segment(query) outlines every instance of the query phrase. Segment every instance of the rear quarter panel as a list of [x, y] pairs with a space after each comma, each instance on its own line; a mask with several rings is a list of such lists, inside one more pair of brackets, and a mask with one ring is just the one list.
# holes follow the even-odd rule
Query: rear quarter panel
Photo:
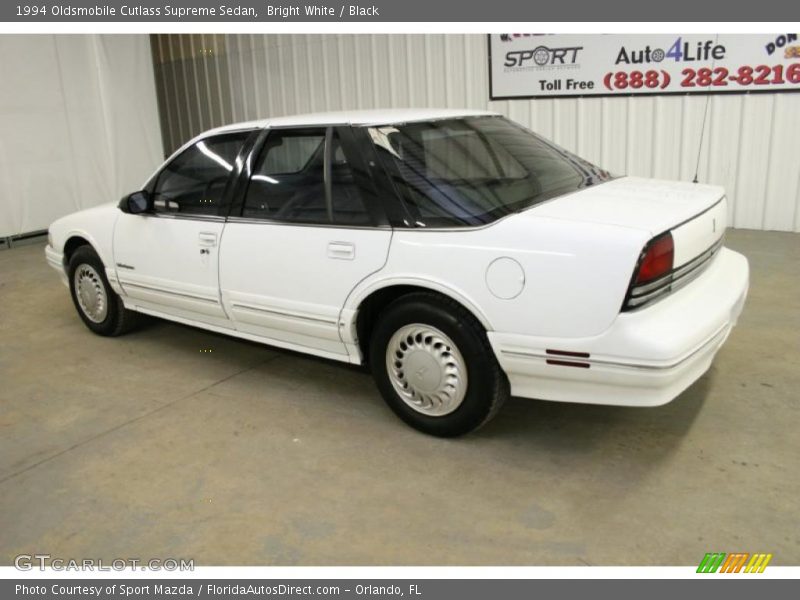
[[[558, 219], [533, 217], [528, 214], [512, 216], [485, 228], [453, 230], [395, 230], [387, 263], [382, 270], [361, 282], [349, 299], [347, 308], [355, 309], [361, 300], [374, 290], [397, 281], [416, 284], [446, 293], [472, 310], [489, 330], [527, 335], [562, 337], [587, 337], [599, 334], [609, 327], [618, 315], [640, 251], [649, 238], [648, 233], [634, 228], [571, 222]], [[500, 299], [491, 292], [487, 283], [487, 270], [490, 264], [502, 256], [514, 259], [523, 268], [525, 284], [520, 294], [511, 299]]]
[[726, 198], [722, 198], [718, 203], [692, 219], [672, 229], [671, 233], [673, 237], [675, 251], [674, 264], [676, 268], [690, 261], [708, 249], [723, 236], [727, 227], [728, 204]]

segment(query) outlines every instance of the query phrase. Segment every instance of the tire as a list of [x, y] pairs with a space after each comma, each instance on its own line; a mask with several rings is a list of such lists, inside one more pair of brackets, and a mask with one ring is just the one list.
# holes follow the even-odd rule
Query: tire
[[439, 437], [456, 437], [478, 429], [494, 417], [509, 395], [508, 379], [498, 363], [481, 324], [458, 303], [433, 293], [418, 292], [404, 296], [391, 303], [379, 316], [370, 339], [369, 356], [373, 377], [386, 403], [407, 424], [422, 432]]
[[77, 312], [87, 327], [96, 334], [110, 337], [122, 335], [132, 329], [139, 322], [139, 314], [126, 309], [121, 299], [110, 286], [105, 273], [105, 267], [97, 254], [91, 246], [83, 245], [76, 249], [70, 258], [68, 266], [68, 273], [71, 296]]

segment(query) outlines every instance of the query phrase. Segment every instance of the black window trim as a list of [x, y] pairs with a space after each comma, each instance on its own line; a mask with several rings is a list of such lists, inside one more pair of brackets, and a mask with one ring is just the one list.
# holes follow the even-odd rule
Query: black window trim
[[386, 226], [393, 228], [408, 228], [411, 217], [398, 189], [392, 180], [391, 174], [385, 167], [377, 152], [375, 145], [370, 137], [369, 130], [370, 126], [350, 126], [349, 131], [352, 137], [352, 143], [358, 147], [358, 153], [363, 159], [374, 186], [377, 197], [375, 204], [381, 212], [380, 217], [382, 223]]
[[334, 223], [333, 212], [332, 192], [331, 169], [332, 151], [333, 127], [326, 127], [325, 132], [323, 155], [323, 184], [325, 196], [325, 204], [328, 221], [332, 224]]
[[[355, 128], [348, 124], [320, 124], [267, 126], [262, 129], [250, 148], [237, 177], [226, 221], [240, 223], [278, 225], [296, 227], [308, 227], [363, 230], [390, 229], [391, 225], [387, 217], [382, 195], [375, 184], [377, 163], [366, 160], [363, 154], [364, 146], [353, 134]], [[246, 194], [257, 161], [268, 140], [270, 134], [275, 131], [286, 131], [321, 130], [325, 131], [324, 185], [329, 222], [324, 223], [310, 222], [301, 222], [260, 217], [243, 217]], [[345, 150], [353, 171], [368, 172], [371, 186], [367, 186], [363, 178], [357, 176], [361, 181], [359, 188], [362, 194], [367, 196], [364, 201], [372, 222], [364, 225], [357, 225], [332, 222], [332, 183], [330, 179], [330, 165], [333, 135], [338, 134], [341, 143]]]
[[235, 161], [234, 169], [229, 175], [222, 197], [217, 215], [199, 214], [158, 212], [154, 211], [146, 213], [142, 216], [171, 219], [208, 221], [213, 222], [224, 222], [229, 214], [233, 197], [242, 169], [243, 163], [248, 156], [262, 129], [255, 127], [246, 127], [217, 132], [211, 132], [201, 137], [192, 139], [172, 154], [149, 179], [143, 189], [154, 196], [157, 183], [164, 171], [176, 160], [199, 143], [214, 138], [228, 136], [243, 133], [249, 134], [244, 140]]

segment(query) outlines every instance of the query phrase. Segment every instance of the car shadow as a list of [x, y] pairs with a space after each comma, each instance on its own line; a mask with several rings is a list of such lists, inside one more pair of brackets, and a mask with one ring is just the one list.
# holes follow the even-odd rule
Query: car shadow
[[531, 452], [553, 453], [561, 456], [592, 456], [594, 460], [613, 461], [617, 456], [623, 467], [648, 466], [664, 461], [679, 447], [689, 433], [709, 396], [715, 374], [713, 366], [707, 373], [670, 403], [659, 407], [626, 407], [531, 400], [524, 398], [511, 398], [492, 422], [467, 438], [489, 444], [503, 442], [525, 447]]
[[[556, 402], [514, 397], [509, 399], [494, 420], [476, 432], [449, 441], [457, 443], [494, 443], [501, 441], [529, 446], [531, 451], [544, 451], [583, 454], [610, 445], [621, 450], [635, 450], [637, 460], [657, 460], [667, 455], [687, 434], [701, 410], [713, 385], [715, 370], [713, 366], [709, 371], [673, 401], [660, 407], [626, 407]], [[305, 382], [316, 380], [312, 371], [330, 371], [332, 366], [344, 373], [364, 375], [356, 385], [360, 388], [362, 384], [366, 392], [353, 402], [372, 401], [382, 403], [380, 395], [373, 385], [368, 368], [297, 352], [151, 317], [130, 335], [156, 338], [173, 352], [191, 351], [190, 346], [222, 344], [232, 345], [241, 351], [231, 353], [231, 360], [238, 360], [243, 353], [251, 350], [266, 357], [274, 354], [303, 362], [301, 371], [306, 373]], [[396, 418], [388, 411], [382, 414], [389, 418]], [[328, 381], [326, 377], [319, 377], [319, 382]], [[215, 358], [224, 359], [221, 352]]]

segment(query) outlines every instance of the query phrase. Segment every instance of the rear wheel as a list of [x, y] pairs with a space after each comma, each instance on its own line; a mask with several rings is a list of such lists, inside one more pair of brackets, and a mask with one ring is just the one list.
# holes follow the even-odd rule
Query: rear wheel
[[498, 364], [481, 325], [472, 315], [457, 303], [432, 293], [415, 293], [400, 298], [386, 308], [375, 327], [370, 342], [370, 364], [378, 387], [390, 408], [409, 425], [428, 434], [444, 437], [458, 436], [479, 428], [495, 415], [509, 394], [508, 381]]
[[89, 329], [100, 335], [109, 336], [118, 336], [130, 330], [138, 321], [138, 313], [125, 309], [121, 299], [110, 286], [105, 274], [105, 267], [96, 252], [87, 244], [76, 249], [70, 258], [68, 268], [71, 295], [78, 314]]

